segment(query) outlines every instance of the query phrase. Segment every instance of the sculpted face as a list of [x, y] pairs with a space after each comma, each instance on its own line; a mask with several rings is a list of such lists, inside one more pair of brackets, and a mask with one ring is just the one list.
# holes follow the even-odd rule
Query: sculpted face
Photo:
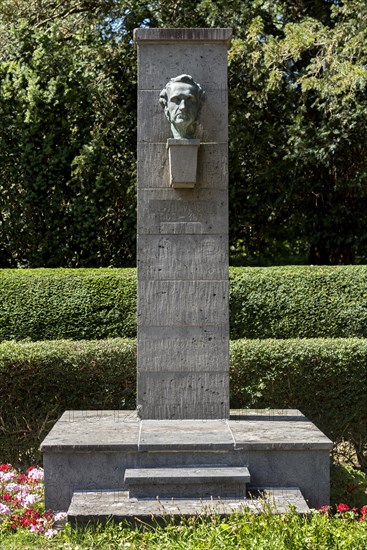
[[176, 82], [171, 84], [168, 90], [168, 94], [167, 115], [171, 123], [178, 131], [180, 135], [190, 135], [193, 131], [198, 112], [197, 90], [195, 86], [182, 82]]
[[160, 104], [164, 109], [165, 115], [171, 125], [171, 130], [174, 138], [181, 139], [191, 139], [195, 137], [196, 125], [199, 114], [205, 98], [205, 93], [200, 85], [194, 81], [190, 75], [184, 74], [170, 80], [164, 89], [160, 92]]

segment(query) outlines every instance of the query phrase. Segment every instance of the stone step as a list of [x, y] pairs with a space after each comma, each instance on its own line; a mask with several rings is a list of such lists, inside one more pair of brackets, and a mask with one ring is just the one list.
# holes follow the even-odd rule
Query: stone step
[[68, 521], [73, 525], [85, 525], [89, 523], [104, 523], [110, 519], [116, 522], [128, 521], [133, 523], [138, 522], [154, 523], [158, 521], [170, 521], [172, 518], [176, 520], [186, 517], [202, 515], [219, 515], [224, 517], [233, 513], [242, 513], [247, 510], [258, 513], [271, 511], [276, 514], [285, 513], [290, 507], [294, 508], [301, 514], [309, 513], [309, 508], [299, 488], [295, 487], [283, 487], [253, 488], [249, 489], [252, 498], [196, 499], [145, 499], [129, 498], [128, 491], [88, 491], [74, 492], [67, 515]]
[[250, 474], [247, 467], [218, 467], [194, 466], [196, 467], [154, 468], [147, 468], [125, 469], [124, 485], [128, 488], [130, 497], [143, 498], [178, 498], [235, 497], [242, 498], [246, 496], [246, 484], [250, 482]]

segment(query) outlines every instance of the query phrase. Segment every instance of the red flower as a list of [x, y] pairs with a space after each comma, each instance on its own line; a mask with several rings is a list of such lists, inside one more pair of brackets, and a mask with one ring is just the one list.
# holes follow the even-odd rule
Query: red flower
[[350, 510], [350, 507], [348, 505], [341, 503], [337, 505], [337, 511], [342, 513]]
[[1, 464], [0, 467], [0, 471], [7, 472], [12, 468], [12, 465], [10, 464]]
[[367, 505], [365, 506], [363, 506], [360, 510], [360, 520], [367, 520]]
[[24, 483], [29, 481], [29, 478], [27, 476], [23, 474], [19, 474], [17, 477], [17, 483], [20, 484]]
[[37, 468], [35, 466], [31, 466], [27, 469], [27, 473], [31, 472], [33, 470]]
[[10, 501], [14, 498], [13, 497], [10, 493], [4, 493], [1, 497], [2, 500], [6, 502], [9, 501]]

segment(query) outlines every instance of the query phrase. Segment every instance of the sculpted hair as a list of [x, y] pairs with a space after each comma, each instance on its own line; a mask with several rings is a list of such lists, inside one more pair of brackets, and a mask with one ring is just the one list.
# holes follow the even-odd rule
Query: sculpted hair
[[161, 105], [164, 109], [166, 114], [169, 96], [168, 95], [168, 91], [173, 84], [179, 82], [185, 83], [190, 85], [196, 88], [196, 92], [198, 103], [198, 114], [199, 116], [205, 97], [205, 92], [201, 86], [201, 85], [194, 81], [194, 80], [191, 76], [186, 74], [183, 74], [176, 77], [170, 79], [166, 86], [161, 92], [159, 101]]

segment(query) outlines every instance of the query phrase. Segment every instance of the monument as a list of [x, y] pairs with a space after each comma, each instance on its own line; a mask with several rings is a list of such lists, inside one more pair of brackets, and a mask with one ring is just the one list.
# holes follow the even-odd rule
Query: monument
[[258, 510], [258, 495], [269, 495], [278, 512], [284, 511], [291, 502], [301, 512], [329, 503], [329, 454], [332, 444], [300, 411], [229, 411], [228, 219], [228, 178], [227, 51], [231, 36], [230, 29], [139, 29], [134, 33], [138, 53], [138, 332], [137, 411], [66, 411], [42, 443], [45, 472], [45, 508], [68, 511], [68, 519], [80, 521], [158, 516], [194, 514], [210, 508], [213, 513], [227, 513], [247, 507]]

